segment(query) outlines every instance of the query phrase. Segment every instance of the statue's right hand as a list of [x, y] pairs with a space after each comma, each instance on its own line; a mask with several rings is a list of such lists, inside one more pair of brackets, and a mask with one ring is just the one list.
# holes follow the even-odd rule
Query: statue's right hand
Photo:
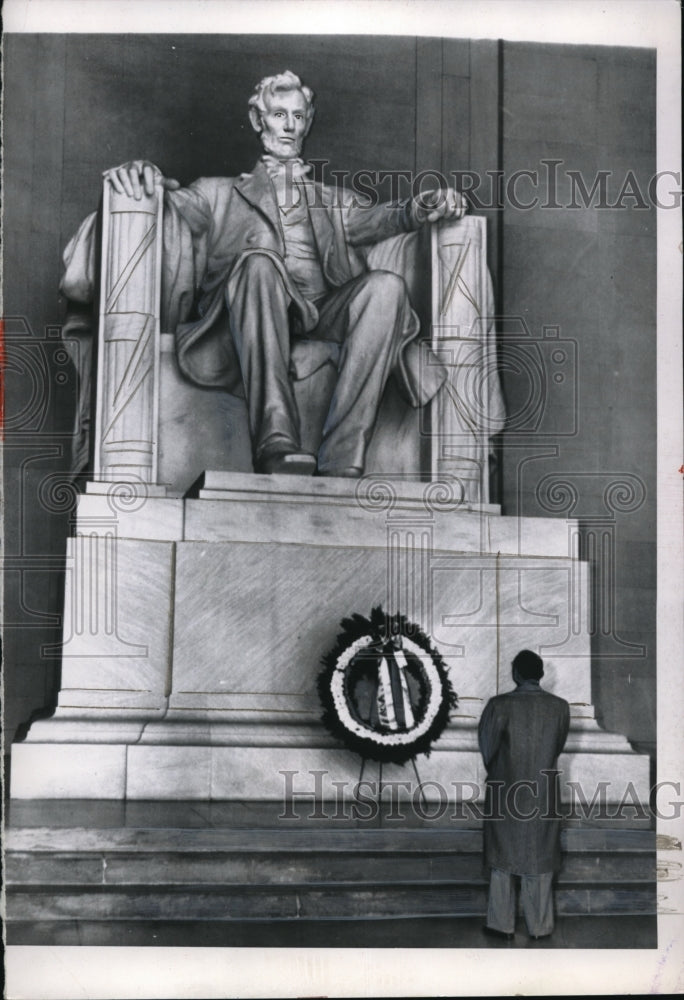
[[163, 177], [158, 167], [149, 161], [137, 160], [125, 163], [117, 167], [105, 171], [102, 176], [108, 180], [119, 194], [125, 194], [129, 197], [140, 200], [144, 191], [146, 195], [150, 196], [154, 193], [155, 181], [159, 180], [166, 189], [173, 190], [179, 189], [180, 185], [178, 181]]

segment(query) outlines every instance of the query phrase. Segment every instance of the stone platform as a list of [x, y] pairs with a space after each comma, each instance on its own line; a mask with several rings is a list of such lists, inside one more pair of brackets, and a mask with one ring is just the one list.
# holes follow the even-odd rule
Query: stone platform
[[[321, 657], [333, 646], [341, 618], [378, 606], [403, 613], [424, 628], [445, 659], [460, 704], [429, 758], [417, 759], [417, 775], [409, 768], [386, 768], [382, 780], [404, 782], [403, 794], [413, 795], [419, 780], [428, 799], [479, 798], [485, 777], [477, 747], [476, 725], [487, 698], [511, 687], [510, 661], [521, 647], [537, 650], [546, 662], [545, 687], [571, 702], [572, 730], [561, 762], [564, 782], [579, 781], [590, 801], [599, 782], [607, 782], [607, 801], [621, 801], [630, 781], [642, 802], [648, 797], [648, 758], [633, 753], [625, 737], [600, 730], [592, 709], [587, 565], [577, 559], [577, 524], [566, 520], [502, 517], [498, 506], [462, 503], [457, 481], [408, 482], [385, 475], [349, 480], [209, 472], [188, 496], [174, 496], [162, 487], [92, 482], [79, 502], [68, 550], [61, 689], [53, 717], [33, 723], [25, 740], [12, 749], [11, 796], [18, 799], [72, 799], [283, 800], [288, 794], [349, 799], [360, 776], [360, 759], [340, 746], [321, 725], [316, 683]], [[375, 781], [379, 776], [370, 764], [363, 777]]]

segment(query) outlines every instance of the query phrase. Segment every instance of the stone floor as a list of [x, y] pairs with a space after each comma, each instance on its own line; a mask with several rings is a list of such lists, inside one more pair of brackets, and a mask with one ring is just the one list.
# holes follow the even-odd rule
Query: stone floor
[[552, 949], [582, 948], [601, 949], [653, 949], [657, 947], [656, 918], [648, 916], [576, 917], [558, 919], [552, 938], [536, 941], [530, 940], [521, 921], [513, 941], [493, 939], [483, 934], [481, 918], [430, 918], [395, 920], [347, 920], [226, 922], [222, 921], [189, 922], [119, 921], [112, 923], [73, 921], [34, 922], [29, 924], [15, 923], [7, 928], [7, 945], [77, 946], [238, 947], [357, 948], [509, 948]]

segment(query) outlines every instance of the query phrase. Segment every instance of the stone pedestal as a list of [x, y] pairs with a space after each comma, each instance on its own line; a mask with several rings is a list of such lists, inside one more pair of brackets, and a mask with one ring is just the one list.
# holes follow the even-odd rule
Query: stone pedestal
[[[487, 697], [511, 687], [510, 660], [521, 647], [538, 651], [546, 661], [545, 687], [571, 702], [572, 729], [561, 763], [565, 781], [579, 781], [590, 800], [598, 781], [609, 781], [608, 800], [621, 800], [628, 780], [644, 801], [648, 799], [648, 758], [634, 754], [623, 737], [601, 731], [591, 703], [590, 645], [587, 621], [588, 567], [576, 558], [576, 524], [568, 520], [503, 518], [495, 505], [463, 504], [455, 482], [407, 483], [369, 475], [359, 481], [209, 472], [195, 497], [169, 497], [163, 488], [139, 484], [92, 483], [80, 500], [68, 551], [61, 691], [53, 717], [33, 724], [24, 742], [13, 746], [11, 795], [16, 798], [219, 799], [351, 798], [360, 775], [361, 759], [342, 748], [321, 725], [316, 683], [321, 657], [333, 645], [342, 618], [380, 604], [417, 622], [443, 654], [460, 704], [429, 758], [415, 761], [427, 797], [474, 798], [485, 782], [476, 736], [477, 722]], [[386, 768], [382, 781], [408, 782], [408, 795], [418, 782], [411, 768]]]

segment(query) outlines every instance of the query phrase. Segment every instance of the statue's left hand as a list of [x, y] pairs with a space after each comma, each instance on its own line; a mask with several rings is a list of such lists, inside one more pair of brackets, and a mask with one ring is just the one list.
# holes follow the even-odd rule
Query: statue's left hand
[[412, 199], [411, 211], [415, 222], [420, 225], [426, 222], [432, 223], [442, 219], [460, 219], [465, 215], [468, 209], [468, 204], [464, 195], [450, 187], [445, 189], [436, 189], [420, 193]]

